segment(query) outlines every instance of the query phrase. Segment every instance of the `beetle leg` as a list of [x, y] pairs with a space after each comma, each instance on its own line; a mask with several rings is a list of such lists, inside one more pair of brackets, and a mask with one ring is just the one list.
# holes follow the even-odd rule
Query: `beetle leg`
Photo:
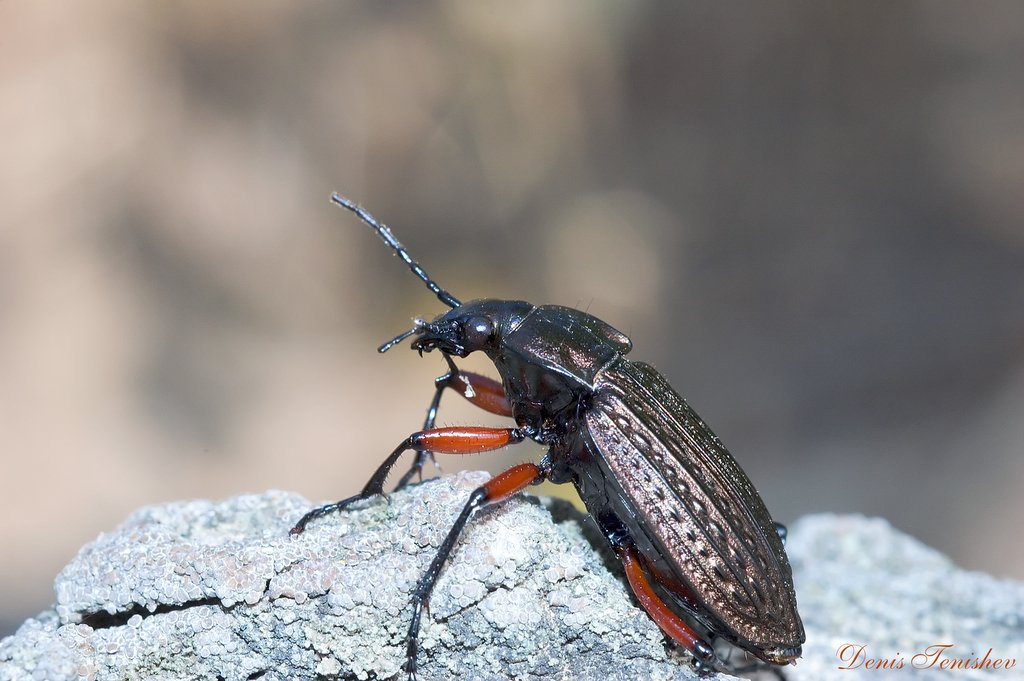
[[[773, 675], [777, 681], [787, 681], [781, 669], [775, 665], [757, 660], [750, 664], [735, 667], [729, 660], [719, 660], [717, 665], [713, 658], [708, 662], [700, 661], [695, 654], [695, 667], [697, 671], [723, 671], [736, 676], [753, 672], [767, 672]], [[672, 576], [659, 571], [641, 554], [633, 547], [635, 553], [641, 565], [641, 574], [645, 577], [644, 571], [650, 575], [648, 582], [651, 578], [660, 585], [664, 587], [680, 600], [692, 607], [696, 607], [696, 600], [691, 590]], [[621, 534], [611, 536], [615, 546], [622, 544], [627, 546], [631, 545], [631, 539], [620, 539]], [[783, 539], [786, 531], [785, 526], [779, 523], [775, 523], [776, 530]], [[750, 655], [739, 648], [733, 648], [745, 655]], [[627, 570], [627, 579], [629, 574]]]
[[[437, 413], [442, 395], [446, 388], [452, 388], [473, 404], [488, 412], [504, 416], [512, 417], [512, 407], [505, 396], [504, 387], [499, 381], [476, 373], [460, 371], [448, 354], [443, 355], [450, 370], [435, 380], [435, 392], [427, 412], [423, 430], [429, 430], [435, 427]], [[396, 490], [404, 487], [412, 480], [413, 476], [419, 476], [422, 480], [422, 470], [428, 460], [433, 460], [433, 454], [427, 450], [417, 450], [414, 462], [395, 486]]]
[[450, 454], [471, 454], [489, 451], [520, 442], [525, 438], [524, 431], [516, 428], [466, 427], [445, 427], [425, 430], [414, 433], [404, 440], [387, 458], [376, 471], [360, 493], [340, 501], [315, 508], [303, 516], [289, 532], [294, 535], [300, 534], [311, 520], [345, 509], [354, 502], [383, 494], [383, 485], [389, 473], [404, 452], [411, 449]]
[[[406, 486], [416, 474], [422, 481], [422, 470], [427, 461], [431, 460], [437, 465], [432, 452], [425, 450], [417, 450], [414, 461], [407, 472], [401, 477], [394, 489], [398, 490]], [[436, 417], [442, 395], [446, 386], [447, 379], [451, 376], [451, 372], [435, 379], [435, 392], [427, 412], [423, 430], [429, 430], [434, 428], [436, 421]], [[450, 366], [455, 366], [449, 359]]]
[[525, 463], [513, 467], [497, 475], [482, 486], [473, 491], [466, 504], [439, 548], [430, 565], [419, 581], [412, 597], [412, 615], [407, 636], [407, 648], [405, 669], [408, 679], [412, 681], [416, 678], [416, 661], [418, 650], [418, 635], [423, 610], [438, 579], [442, 567], [452, 551], [460, 534], [473, 514], [479, 509], [504, 500], [530, 486], [537, 484], [548, 478], [549, 468], [530, 463]]
[[614, 549], [624, 567], [628, 582], [637, 599], [646, 612], [665, 634], [687, 649], [694, 656], [694, 668], [699, 672], [712, 672], [715, 656], [714, 649], [675, 613], [664, 602], [655, 592], [642, 566], [642, 559], [631, 539], [622, 539], [615, 543]]
[[512, 417], [512, 408], [505, 394], [504, 387], [501, 382], [489, 377], [471, 372], [461, 372], [449, 377], [444, 386], [455, 390], [472, 404], [488, 412], [502, 416]]

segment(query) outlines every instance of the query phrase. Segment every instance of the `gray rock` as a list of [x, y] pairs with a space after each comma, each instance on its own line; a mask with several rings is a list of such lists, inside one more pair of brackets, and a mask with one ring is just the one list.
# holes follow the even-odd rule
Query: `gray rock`
[[[800, 608], [807, 635], [803, 659], [785, 672], [792, 681], [907, 679], [941, 679], [945, 681], [961, 681], [969, 679], [997, 679], [1005, 681], [1024, 678], [1024, 584], [958, 569], [943, 555], [900, 532], [883, 520], [854, 516], [815, 515], [804, 517], [791, 527], [786, 550], [791, 559]], [[969, 663], [983, 659], [991, 648], [987, 659], [1016, 663], [1011, 668], [971, 668]], [[967, 668], [942, 668], [943, 661], [967, 660]], [[867, 664], [867, 658], [878, 661], [879, 666]]]
[[[465, 473], [425, 483], [313, 523], [300, 537], [288, 537], [288, 530], [310, 506], [303, 498], [279, 492], [233, 498], [219, 503], [197, 501], [145, 508], [132, 515], [122, 526], [85, 547], [56, 579], [57, 605], [0, 643], [0, 679], [248, 679], [389, 678], [401, 670], [408, 619], [408, 596], [472, 489], [488, 479], [486, 473]], [[484, 511], [471, 523], [437, 584], [421, 636], [420, 679], [693, 679], [684, 656], [667, 654], [661, 633], [639, 608], [582, 535], [575, 519], [555, 524], [546, 508], [527, 496]]]
[[[85, 547], [56, 579], [57, 605], [0, 642], [0, 679], [258, 679], [387, 678], [401, 671], [408, 614], [407, 597], [472, 489], [487, 479], [486, 473], [465, 473], [423, 484], [314, 523], [297, 539], [286, 532], [310, 506], [304, 499], [277, 491], [219, 502], [185, 502], [141, 509], [116, 530]], [[481, 512], [468, 528], [437, 584], [421, 637], [420, 671], [422, 679], [693, 679], [685, 655], [666, 650], [663, 637], [586, 538], [581, 517], [557, 502], [549, 509], [527, 496]], [[947, 656], [963, 657], [993, 648], [990, 658], [1024, 658], [1024, 585], [957, 570], [945, 558], [880, 521], [855, 517], [811, 516], [791, 527], [788, 549], [793, 563], [801, 612], [809, 635], [803, 660], [785, 671], [790, 680], [878, 678], [1021, 679], [1019, 669], [946, 671], [914, 668], [911, 657], [938, 643], [954, 643]], [[904, 658], [904, 667], [896, 670], [841, 669], [836, 650], [848, 642], [873, 658]]]

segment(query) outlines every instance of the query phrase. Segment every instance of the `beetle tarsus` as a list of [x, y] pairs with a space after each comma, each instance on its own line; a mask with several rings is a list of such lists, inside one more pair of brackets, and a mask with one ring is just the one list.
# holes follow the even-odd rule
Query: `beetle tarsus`
[[417, 593], [413, 596], [412, 605], [413, 610], [406, 642], [406, 658], [404, 669], [408, 681], [415, 681], [417, 676], [418, 634], [422, 614], [424, 607], [424, 602], [417, 588]]
[[330, 514], [342, 511], [352, 504], [363, 499], [370, 498], [369, 496], [365, 496], [361, 493], [337, 502], [323, 505], [315, 508], [308, 512], [293, 526], [289, 532], [290, 536], [296, 536], [305, 531], [306, 527], [310, 521], [323, 517]]

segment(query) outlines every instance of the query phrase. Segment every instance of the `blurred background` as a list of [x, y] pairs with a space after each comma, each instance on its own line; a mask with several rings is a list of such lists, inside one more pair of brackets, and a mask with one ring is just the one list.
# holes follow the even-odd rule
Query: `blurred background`
[[[80, 547], [142, 505], [284, 488], [320, 502], [353, 494], [396, 443], [418, 427], [443, 362], [398, 348], [380, 357], [376, 345], [442, 308], [363, 225], [327, 202], [332, 189], [356, 199], [389, 224], [434, 277], [460, 298], [519, 298], [585, 308], [633, 337], [633, 358], [653, 362], [712, 425], [759, 487], [774, 516], [785, 523], [817, 510], [881, 515], [968, 567], [1024, 579], [1024, 495], [1024, 87], [1024, 4], [1016, 2], [675, 3], [558, 2], [178, 2], [9, 0], [0, 4], [0, 523], [0, 635], [53, 602], [52, 579]], [[525, 444], [501, 455], [442, 460], [445, 470], [504, 467], [542, 453]], [[443, 404], [441, 424], [493, 423], [450, 395]]]

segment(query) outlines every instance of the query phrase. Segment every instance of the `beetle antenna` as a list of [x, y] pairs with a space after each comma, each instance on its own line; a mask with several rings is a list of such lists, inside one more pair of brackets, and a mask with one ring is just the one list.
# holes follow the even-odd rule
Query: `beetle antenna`
[[423, 324], [418, 324], [411, 329], [402, 333], [378, 347], [378, 353], [384, 353], [405, 339], [419, 331]]
[[437, 296], [440, 301], [451, 308], [455, 308], [461, 305], [460, 301], [438, 285], [415, 260], [414, 261], [405, 248], [393, 235], [389, 229], [361, 206], [337, 193], [332, 193], [331, 201], [336, 204], [354, 213], [364, 222], [374, 229], [381, 238], [409, 267], [412, 272]]

